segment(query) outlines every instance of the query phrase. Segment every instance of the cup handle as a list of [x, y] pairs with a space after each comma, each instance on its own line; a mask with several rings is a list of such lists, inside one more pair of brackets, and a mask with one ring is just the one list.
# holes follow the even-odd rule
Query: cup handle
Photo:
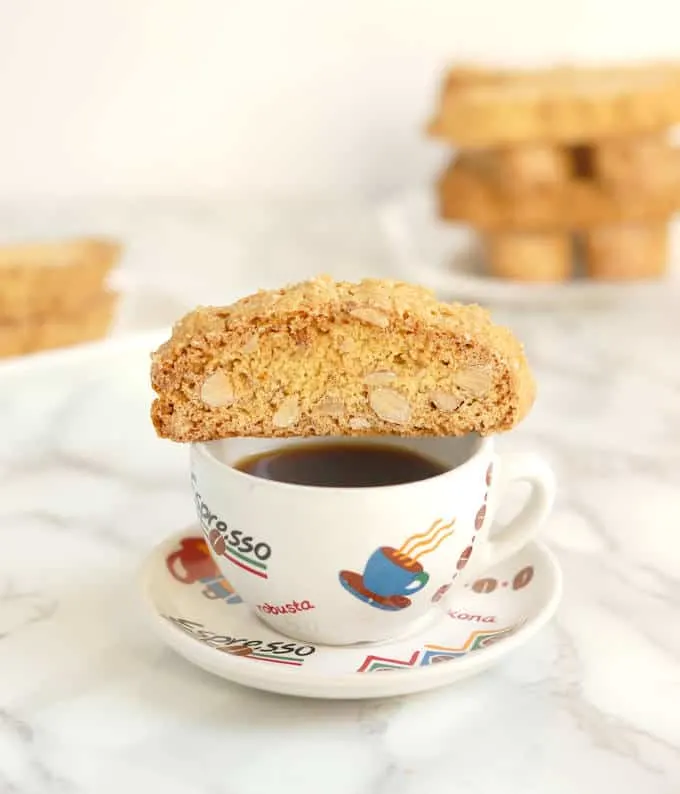
[[[475, 562], [475, 573], [484, 568], [488, 568], [515, 554], [535, 536], [552, 509], [556, 490], [555, 476], [549, 465], [538, 455], [531, 453], [515, 453], [501, 456], [500, 472], [501, 480], [498, 488], [496, 500], [500, 499], [510, 484], [517, 481], [529, 482], [532, 490], [525, 504], [517, 516], [491, 538], [487, 538], [481, 549], [482, 553], [473, 555]], [[496, 510], [491, 510], [492, 517]]]
[[[429, 580], [429, 575], [425, 572], [419, 572], [414, 578], [407, 588], [405, 589], [404, 593], [410, 595], [418, 592], [425, 587]], [[414, 585], [414, 584], [418, 586], [413, 587], [410, 585]]]
[[166, 564], [168, 569], [175, 579], [181, 582], [188, 584], [193, 583], [194, 580], [183, 566], [182, 569], [178, 569], [176, 563], [181, 560], [182, 551], [176, 551], [167, 557]]

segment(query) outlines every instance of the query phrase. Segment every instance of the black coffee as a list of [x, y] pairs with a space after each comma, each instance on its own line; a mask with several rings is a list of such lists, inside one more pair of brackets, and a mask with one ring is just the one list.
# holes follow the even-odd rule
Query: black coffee
[[401, 484], [430, 478], [446, 471], [447, 467], [439, 462], [406, 449], [388, 445], [366, 444], [349, 445], [334, 443], [319, 443], [315, 444], [285, 447], [245, 458], [236, 464], [236, 469], [260, 478], [294, 484], [328, 487], [371, 487]]

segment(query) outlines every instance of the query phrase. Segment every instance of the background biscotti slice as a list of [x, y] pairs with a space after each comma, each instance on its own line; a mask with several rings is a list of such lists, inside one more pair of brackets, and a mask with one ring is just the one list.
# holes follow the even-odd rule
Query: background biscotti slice
[[620, 280], [654, 278], [664, 273], [668, 258], [668, 227], [664, 222], [655, 224], [602, 227], [583, 234], [587, 273], [591, 278], [606, 280]]
[[524, 417], [534, 400], [534, 383], [520, 344], [508, 330], [493, 325], [487, 313], [479, 307], [439, 303], [428, 290], [397, 282], [367, 280], [355, 285], [323, 277], [278, 291], [258, 293], [225, 308], [203, 308], [191, 313], [176, 325], [172, 337], [152, 357], [152, 386], [159, 396], [152, 407], [152, 418], [159, 435], [178, 441], [199, 441], [231, 436], [401, 435], [459, 435], [474, 431], [486, 434], [508, 430]]
[[[646, 223], [668, 218], [680, 207], [680, 180], [671, 183], [650, 185], [646, 191], [622, 193], [611, 191], [607, 185], [590, 178], [576, 177], [550, 188], [546, 186], [540, 191], [511, 192], [506, 189], [497, 172], [489, 166], [489, 158], [481, 155], [464, 155], [455, 160], [439, 179], [438, 189], [440, 214], [443, 218], [468, 223], [483, 230], [552, 231], [569, 231], [605, 225]], [[669, 156], [675, 163], [680, 162], [680, 152], [671, 149]]]
[[593, 148], [593, 163], [595, 177], [609, 189], [622, 194], [633, 192], [670, 189], [680, 194], [680, 159], [676, 148], [672, 146], [665, 135], [647, 136], [616, 139], [598, 142]]
[[540, 282], [563, 281], [570, 277], [572, 269], [572, 242], [571, 235], [561, 232], [554, 233], [546, 232], [508, 232], [486, 235], [486, 249], [491, 273], [497, 277], [521, 281], [535, 281]]
[[25, 320], [32, 318], [45, 320], [57, 316], [68, 316], [85, 309], [89, 301], [103, 295], [107, 275], [120, 256], [120, 245], [112, 240], [92, 238], [45, 243], [0, 246], [0, 321]]
[[92, 299], [86, 307], [76, 313], [44, 318], [25, 318], [6, 321], [0, 320], [0, 358], [37, 352], [96, 340], [105, 336], [112, 322], [117, 296], [113, 293], [107, 292]]
[[568, 152], [562, 147], [545, 144], [529, 144], [513, 147], [500, 149], [495, 154], [497, 162], [499, 181], [512, 193], [553, 189], [571, 177]]
[[680, 121], [680, 69], [677, 64], [662, 63], [598, 68], [586, 67], [559, 67], [543, 70], [488, 70], [464, 68], [460, 74], [454, 69], [445, 80], [437, 113], [429, 126], [431, 135], [446, 139], [461, 147], [480, 148], [527, 142], [558, 142], [573, 143], [663, 129]]

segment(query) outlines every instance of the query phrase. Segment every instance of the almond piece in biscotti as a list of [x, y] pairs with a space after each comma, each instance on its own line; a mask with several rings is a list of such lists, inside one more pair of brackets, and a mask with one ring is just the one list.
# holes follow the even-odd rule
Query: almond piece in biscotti
[[298, 422], [300, 415], [299, 403], [297, 397], [291, 396], [284, 399], [277, 409], [272, 418], [272, 424], [278, 428], [288, 428], [293, 426]]
[[474, 396], [481, 396], [487, 392], [492, 384], [492, 375], [488, 370], [479, 368], [471, 368], [455, 372], [452, 378], [453, 382], [462, 390], [469, 393]]
[[343, 416], [346, 412], [343, 402], [332, 397], [325, 397], [314, 406], [314, 412], [322, 416], [337, 417]]
[[371, 307], [358, 307], [350, 310], [350, 315], [366, 323], [382, 328], [387, 328], [389, 325], [389, 319], [385, 312]]
[[201, 400], [207, 405], [214, 408], [231, 406], [235, 401], [234, 391], [229, 377], [222, 370], [218, 370], [206, 378], [201, 388]]
[[374, 388], [369, 395], [369, 402], [372, 408], [379, 418], [386, 422], [397, 424], [407, 424], [411, 415], [411, 407], [408, 399], [398, 392], [392, 389], [386, 388]]
[[461, 406], [464, 400], [459, 396], [442, 391], [434, 391], [429, 394], [429, 398], [436, 408], [445, 412], [454, 412]]
[[369, 373], [363, 377], [363, 383], [370, 386], [384, 386], [389, 384], [397, 378], [396, 374], [388, 370], [382, 370]]
[[258, 334], [253, 334], [245, 343], [241, 349], [243, 353], [248, 354], [252, 354], [257, 350], [258, 346]]

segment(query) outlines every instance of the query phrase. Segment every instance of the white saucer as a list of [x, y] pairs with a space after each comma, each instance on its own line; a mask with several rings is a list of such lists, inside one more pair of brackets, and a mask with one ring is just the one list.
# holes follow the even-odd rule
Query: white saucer
[[[417, 692], [448, 684], [483, 670], [531, 638], [555, 613], [562, 591], [562, 575], [556, 559], [541, 543], [533, 543], [465, 588], [450, 611], [444, 611], [424, 629], [399, 640], [348, 647], [317, 646], [295, 642], [264, 624], [243, 604], [228, 582], [220, 576], [197, 529], [175, 535], [151, 551], [141, 573], [144, 600], [153, 630], [174, 650], [203, 669], [242, 685], [285, 694], [320, 698], [349, 699], [383, 697]], [[389, 670], [390, 675], [376, 675]]]
[[385, 240], [391, 254], [390, 261], [398, 277], [423, 284], [438, 292], [442, 298], [468, 302], [543, 305], [617, 305], [628, 301], [659, 300], [671, 287], [680, 285], [680, 228], [677, 224], [670, 227], [671, 239], [668, 276], [664, 279], [611, 282], [578, 277], [566, 282], [527, 282], [496, 278], [487, 274], [483, 266], [478, 235], [465, 224], [455, 224], [442, 221], [438, 212], [435, 190], [427, 189], [403, 193], [380, 207], [378, 217]]

